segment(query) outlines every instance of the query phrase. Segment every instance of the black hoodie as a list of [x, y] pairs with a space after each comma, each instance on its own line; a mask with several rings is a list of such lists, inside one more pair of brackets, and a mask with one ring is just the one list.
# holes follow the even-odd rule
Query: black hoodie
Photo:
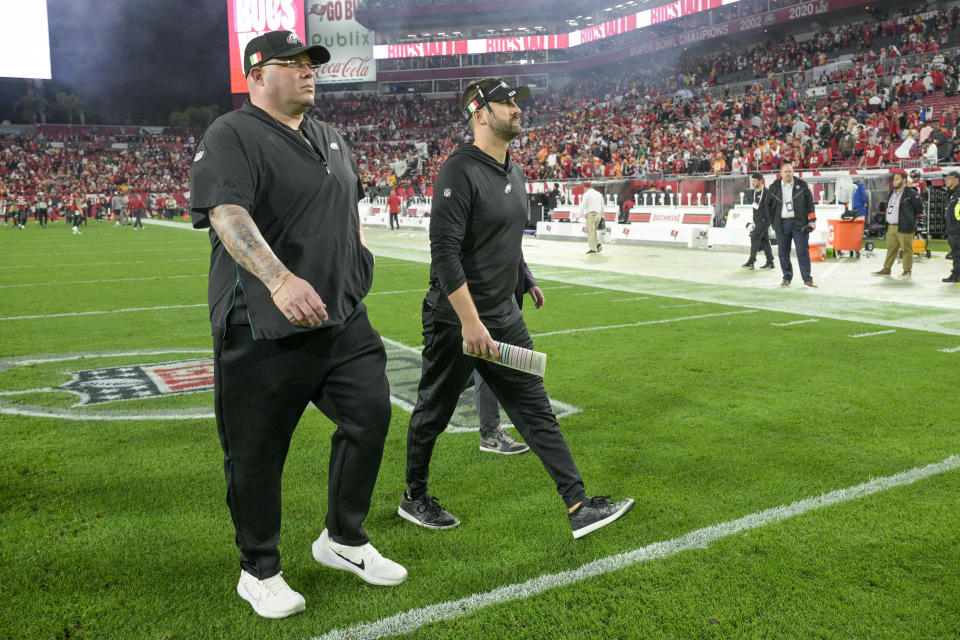
[[430, 223], [431, 256], [430, 285], [426, 303], [436, 306], [436, 321], [461, 324], [447, 297], [466, 282], [481, 320], [488, 327], [506, 327], [520, 320], [521, 316], [514, 294], [517, 287], [523, 231], [528, 219], [528, 206], [525, 181], [521, 168], [510, 160], [509, 153], [503, 165], [471, 143], [460, 146], [443, 164], [435, 184]]

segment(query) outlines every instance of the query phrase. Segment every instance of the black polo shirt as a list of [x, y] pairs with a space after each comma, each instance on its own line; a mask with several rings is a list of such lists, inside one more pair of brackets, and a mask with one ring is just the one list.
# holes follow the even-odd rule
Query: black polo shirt
[[443, 164], [435, 184], [430, 223], [431, 259], [429, 300], [436, 305], [436, 320], [459, 325], [459, 319], [446, 297], [466, 282], [481, 320], [488, 327], [506, 327], [522, 319], [515, 295], [522, 256], [522, 236], [528, 217], [528, 206], [525, 181], [521, 168], [508, 157], [503, 165], [471, 143], [459, 147]]
[[[207, 130], [198, 145], [191, 169], [191, 215], [194, 228], [210, 227], [208, 212], [217, 205], [237, 205], [247, 210], [272, 250], [290, 271], [311, 283], [325, 304], [329, 318], [324, 327], [343, 324], [369, 290], [372, 282], [373, 256], [360, 242], [357, 201], [364, 196], [356, 162], [340, 134], [330, 126], [304, 115], [301, 129], [307, 138], [272, 118], [268, 113], [246, 101], [242, 108], [219, 117]], [[265, 284], [234, 261], [212, 229], [209, 234], [212, 247], [208, 295], [213, 335], [224, 335], [228, 324], [249, 324], [254, 337], [274, 339], [313, 329], [292, 325], [274, 303]], [[230, 313], [239, 307], [243, 313]]]

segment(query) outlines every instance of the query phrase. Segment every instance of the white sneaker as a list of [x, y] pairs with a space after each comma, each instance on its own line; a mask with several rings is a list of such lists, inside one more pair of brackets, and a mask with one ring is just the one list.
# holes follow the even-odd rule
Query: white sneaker
[[359, 546], [342, 545], [330, 540], [328, 532], [325, 528], [320, 536], [312, 545], [313, 556], [318, 563], [331, 568], [353, 572], [367, 582], [374, 585], [393, 586], [403, 583], [407, 577], [407, 570], [397, 563], [385, 558], [369, 543]]
[[304, 611], [305, 607], [305, 600], [301, 594], [291, 589], [282, 577], [282, 572], [263, 580], [259, 580], [243, 569], [237, 587], [237, 592], [240, 597], [249, 602], [258, 615], [268, 618], [283, 618]]

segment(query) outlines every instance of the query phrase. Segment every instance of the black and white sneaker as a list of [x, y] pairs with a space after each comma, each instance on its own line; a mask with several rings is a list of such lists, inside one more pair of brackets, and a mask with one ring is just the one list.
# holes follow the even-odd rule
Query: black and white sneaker
[[576, 510], [568, 515], [574, 539], [578, 539], [618, 519], [632, 508], [635, 503], [634, 499], [629, 498], [615, 502], [610, 502], [610, 496], [602, 496], [602, 497], [586, 498]]
[[407, 577], [407, 570], [397, 563], [384, 557], [369, 543], [358, 546], [341, 545], [330, 539], [328, 531], [324, 529], [320, 536], [312, 545], [312, 553], [315, 560], [325, 566], [354, 573], [370, 584], [385, 586], [395, 586], [405, 581]]
[[497, 426], [497, 429], [488, 435], [481, 432], [479, 450], [506, 455], [515, 455], [524, 453], [529, 451], [529, 446], [524, 443], [515, 441], [501, 428]]
[[423, 498], [415, 499], [409, 498], [406, 491], [404, 491], [398, 511], [398, 515], [415, 524], [431, 529], [451, 529], [456, 527], [460, 524], [460, 520], [441, 507], [435, 498], [428, 494]]

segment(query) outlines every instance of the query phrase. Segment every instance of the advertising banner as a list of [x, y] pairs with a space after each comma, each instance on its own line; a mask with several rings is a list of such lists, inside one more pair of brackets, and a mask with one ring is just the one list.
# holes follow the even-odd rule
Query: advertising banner
[[247, 93], [247, 85], [243, 71], [242, 56], [247, 43], [255, 37], [271, 31], [282, 30], [294, 31], [301, 39], [306, 40], [303, 0], [227, 0], [228, 8], [228, 31], [230, 63], [231, 93]]
[[328, 49], [331, 55], [330, 61], [320, 67], [315, 77], [318, 84], [358, 82], [376, 82], [376, 67], [373, 57], [373, 47], [375, 43], [375, 33], [367, 29], [357, 22], [355, 16], [355, 9], [358, 0], [330, 0], [326, 2], [313, 2], [307, 0], [307, 24], [308, 42], [312, 45], [320, 44]]

